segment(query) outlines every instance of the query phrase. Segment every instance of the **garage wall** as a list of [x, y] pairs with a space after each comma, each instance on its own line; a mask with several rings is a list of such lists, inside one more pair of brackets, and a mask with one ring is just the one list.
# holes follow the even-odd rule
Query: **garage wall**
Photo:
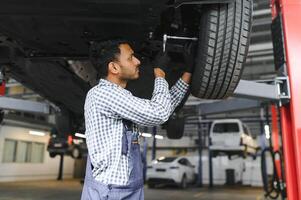
[[[49, 134], [46, 134], [46, 136], [40, 136], [30, 135], [29, 132], [32, 129], [9, 126], [5, 125], [6, 126], [0, 126], [0, 182], [7, 181], [35, 180], [48, 179], [56, 179], [58, 174], [59, 164], [60, 159], [57, 155], [55, 158], [50, 158], [48, 153], [46, 149], [49, 138]], [[43, 158], [41, 163], [19, 163], [11, 162], [13, 163], [4, 162], [3, 158], [5, 138], [6, 139], [16, 140], [19, 141], [43, 143], [44, 147]], [[74, 165], [74, 161], [71, 157], [65, 156], [64, 159], [64, 173], [63, 178], [69, 178], [73, 177]], [[39, 130], [34, 129], [38, 132]]]

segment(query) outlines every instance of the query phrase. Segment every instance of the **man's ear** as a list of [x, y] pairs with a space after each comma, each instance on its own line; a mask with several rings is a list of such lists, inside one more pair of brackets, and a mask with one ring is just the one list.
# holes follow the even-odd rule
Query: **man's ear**
[[115, 74], [119, 73], [119, 65], [118, 64], [114, 62], [110, 62], [108, 65], [109, 72], [113, 74]]

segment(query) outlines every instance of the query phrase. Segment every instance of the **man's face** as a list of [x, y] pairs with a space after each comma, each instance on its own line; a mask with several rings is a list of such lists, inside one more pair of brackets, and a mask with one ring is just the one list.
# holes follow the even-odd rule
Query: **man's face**
[[123, 80], [133, 80], [139, 78], [139, 71], [140, 61], [134, 56], [134, 52], [131, 47], [127, 44], [122, 44], [119, 46], [120, 52], [119, 60], [116, 62], [120, 67], [119, 74], [119, 78]]

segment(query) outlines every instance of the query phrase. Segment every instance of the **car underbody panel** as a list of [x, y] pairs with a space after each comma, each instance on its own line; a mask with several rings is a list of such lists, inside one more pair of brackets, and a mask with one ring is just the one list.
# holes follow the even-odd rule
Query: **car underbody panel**
[[[195, 56], [198, 61], [197, 70], [193, 77], [192, 87], [193, 95], [200, 98], [222, 98], [230, 95], [236, 86], [242, 69], [241, 64], [244, 62], [248, 47], [248, 43], [252, 0], [162, 0], [97, 0], [33, 1], [12, 0], [0, 2], [0, 70], [4, 70], [5, 74], [12, 77], [21, 83], [65, 110], [78, 119], [82, 119], [85, 96], [88, 90], [97, 83], [96, 75], [97, 71], [89, 61], [89, 48], [91, 43], [110, 39], [123, 38], [129, 40], [138, 57], [142, 62], [139, 79], [128, 84], [128, 89], [136, 96], [144, 98], [150, 98], [152, 94], [154, 78], [151, 62], [157, 52], [163, 49], [163, 34], [186, 37], [199, 37], [198, 50], [199, 54]], [[222, 20], [227, 13], [229, 24], [227, 28], [233, 31], [235, 26], [241, 31], [235, 31], [235, 35], [230, 37], [231, 41], [243, 37], [235, 50], [233, 45], [226, 48], [227, 52], [234, 51], [233, 56], [241, 58], [231, 62], [231, 68], [226, 65], [214, 61], [222, 61], [221, 57], [229, 61], [221, 54], [211, 52], [220, 52], [217, 43], [221, 38], [226, 38], [225, 31], [218, 31], [224, 27], [214, 22], [218, 19]], [[171, 60], [167, 74], [167, 80], [171, 87], [182, 74], [184, 69], [183, 58], [183, 47], [186, 41], [170, 40], [165, 48], [170, 52]], [[228, 85], [220, 96], [217, 91], [221, 90], [221, 81], [211, 80], [208, 74], [213, 72], [228, 72], [222, 74], [220, 80], [225, 79], [224, 76], [230, 77]], [[214, 95], [204, 95], [203, 88], [211, 88], [209, 93]], [[205, 73], [207, 80], [203, 79], [204, 63], [207, 63]], [[239, 19], [243, 19], [246, 25], [242, 26]], [[210, 46], [210, 49], [201, 49], [205, 46]], [[233, 82], [231, 76], [237, 77]], [[229, 23], [235, 19], [235, 23]], [[212, 30], [213, 25], [217, 27]]]

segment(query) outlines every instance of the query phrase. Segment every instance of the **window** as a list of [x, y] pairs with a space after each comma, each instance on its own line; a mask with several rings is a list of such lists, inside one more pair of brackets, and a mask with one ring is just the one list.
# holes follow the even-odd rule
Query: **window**
[[184, 159], [180, 159], [178, 162], [179, 164], [184, 165], [185, 165], [185, 160]]
[[29, 159], [30, 153], [29, 155], [30, 150], [30, 148], [29, 150], [31, 144], [30, 142], [18, 141], [17, 144], [16, 158], [16, 162], [20, 163], [29, 162], [30, 158]]
[[31, 162], [36, 163], [42, 163], [44, 159], [44, 144], [40, 143], [33, 143], [32, 147], [31, 156]]
[[183, 165], [187, 166], [191, 166], [191, 163], [185, 158], [183, 158], [178, 161], [178, 162]]
[[218, 123], [214, 125], [213, 132], [218, 133], [228, 133], [239, 132], [239, 128], [237, 123]]
[[187, 165], [191, 167], [193, 167], [193, 166], [189, 160], [187, 160]]
[[15, 162], [13, 161], [17, 158], [15, 158], [16, 152], [17, 141], [12, 140], [8, 139], [6, 139], [4, 145], [3, 158], [3, 162], [7, 162], [5, 163], [11, 162]]
[[17, 163], [42, 163], [44, 159], [44, 149], [45, 145], [42, 143], [33, 142], [27, 141], [21, 141], [9, 139], [5, 139], [4, 145], [3, 162], [6, 163], [14, 162]]

